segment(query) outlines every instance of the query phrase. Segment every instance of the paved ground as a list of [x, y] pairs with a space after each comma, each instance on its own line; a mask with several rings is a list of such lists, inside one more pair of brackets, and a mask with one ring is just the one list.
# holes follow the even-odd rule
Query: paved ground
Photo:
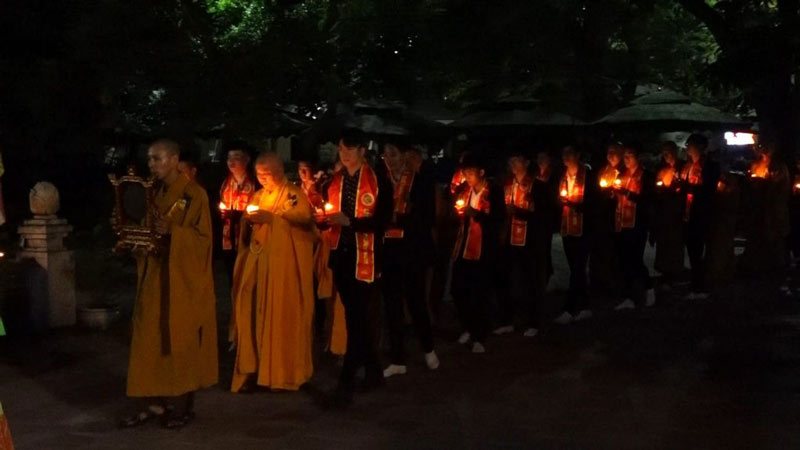
[[[473, 355], [453, 342], [457, 330], [441, 330], [437, 343], [443, 366], [438, 371], [428, 372], [419, 354], [405, 377], [390, 379], [384, 390], [357, 396], [354, 405], [345, 412], [321, 411], [307, 392], [233, 395], [218, 387], [199, 395], [196, 422], [182, 431], [166, 431], [154, 426], [122, 431], [115, 428], [116, 419], [127, 409], [124, 391], [127, 350], [126, 323], [105, 333], [76, 330], [61, 332], [37, 340], [25, 339], [0, 343], [0, 396], [18, 449], [132, 449], [399, 448], [734, 449], [800, 449], [800, 301], [746, 280], [736, 280], [713, 300], [694, 303], [680, 299], [681, 290], [661, 294], [656, 308], [614, 314], [607, 302], [599, 304], [595, 320], [567, 327], [552, 327], [531, 341], [517, 335], [489, 340], [487, 355]], [[313, 385], [320, 389], [332, 388], [336, 370], [335, 362], [320, 361]], [[558, 252], [554, 302], [558, 302], [564, 281], [563, 258]], [[223, 388], [230, 378], [230, 354], [223, 357]]]

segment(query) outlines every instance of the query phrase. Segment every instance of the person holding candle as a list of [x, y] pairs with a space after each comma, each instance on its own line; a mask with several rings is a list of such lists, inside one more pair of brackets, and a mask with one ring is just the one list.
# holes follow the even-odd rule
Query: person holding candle
[[314, 229], [312, 208], [301, 189], [288, 181], [285, 176], [282, 162], [276, 153], [268, 152], [260, 155], [256, 161], [256, 176], [263, 188], [255, 193], [243, 216], [232, 291], [233, 303], [229, 340], [237, 347], [231, 389], [232, 393], [247, 390], [255, 385], [282, 390], [297, 390], [312, 376], [312, 326], [314, 307], [313, 252], [317, 236]]
[[488, 295], [497, 255], [498, 238], [504, 215], [503, 200], [503, 191], [493, 184], [486, 176], [484, 163], [480, 155], [469, 153], [464, 156], [461, 167], [468, 187], [460, 193], [455, 202], [455, 210], [459, 220], [458, 234], [452, 256], [453, 262], [451, 292], [458, 311], [459, 318], [465, 330], [457, 341], [462, 344], [472, 343], [472, 353], [485, 353], [484, 343], [489, 330], [488, 313]]
[[622, 292], [623, 301], [614, 309], [619, 310], [634, 308], [638, 290], [644, 290], [644, 304], [649, 307], [655, 305], [655, 294], [649, 271], [643, 261], [649, 228], [650, 205], [653, 187], [655, 183], [639, 162], [640, 149], [636, 144], [624, 146], [623, 155], [624, 171], [618, 179], [620, 182], [615, 184], [613, 192], [617, 202], [615, 213], [615, 239], [622, 272]]
[[682, 221], [683, 209], [683, 201], [680, 189], [679, 177], [682, 164], [678, 157], [678, 147], [673, 141], [668, 141], [661, 144], [662, 156], [662, 164], [657, 174], [654, 201], [654, 214], [650, 238], [656, 249], [654, 268], [661, 273], [661, 285], [668, 289], [671, 284], [684, 269], [684, 242]]
[[413, 165], [419, 152], [407, 143], [387, 143], [383, 150], [383, 165], [386, 176], [393, 184], [394, 214], [384, 233], [384, 254], [382, 268], [382, 279], [383, 297], [388, 320], [391, 354], [390, 365], [383, 371], [384, 377], [406, 374], [407, 369], [404, 345], [405, 305], [410, 313], [428, 368], [435, 371], [439, 366], [439, 359], [434, 350], [433, 336], [426, 295], [426, 270], [434, 258], [432, 233], [435, 217], [434, 184], [428, 175], [417, 170], [420, 166]]
[[500, 312], [500, 326], [492, 333], [501, 335], [514, 332], [514, 316], [515, 304], [512, 292], [512, 281], [517, 273], [525, 287], [527, 318], [527, 324], [523, 336], [532, 338], [538, 334], [539, 324], [539, 309], [545, 286], [544, 285], [549, 267], [536, 265], [533, 250], [535, 243], [532, 226], [535, 219], [534, 214], [536, 207], [533, 196], [533, 178], [529, 173], [530, 161], [522, 151], [517, 150], [512, 153], [508, 161], [510, 176], [504, 187], [506, 216], [497, 267], [499, 277], [497, 281]]
[[585, 208], [594, 193], [593, 183], [587, 181], [593, 179], [592, 175], [586, 166], [580, 162], [579, 155], [573, 146], [566, 146], [562, 152], [562, 159], [565, 166], [565, 170], [560, 182], [559, 195], [562, 210], [561, 229], [562, 243], [570, 271], [568, 292], [563, 311], [554, 321], [558, 324], [563, 325], [591, 318], [593, 314], [588, 305], [588, 297], [587, 266], [589, 255], [587, 229], [585, 219]]
[[750, 180], [751, 202], [748, 216], [750, 220], [747, 235], [747, 243], [742, 260], [742, 268], [752, 274], [757, 274], [781, 281], [786, 269], [786, 240], [789, 234], [789, 197], [791, 190], [791, 183], [786, 165], [775, 157], [774, 147], [770, 144], [754, 146], [756, 158], [751, 165], [749, 182]]
[[234, 266], [237, 256], [237, 245], [239, 233], [239, 226], [244, 211], [256, 189], [252, 178], [249, 173], [250, 153], [250, 147], [243, 143], [233, 143], [227, 151], [227, 165], [229, 172], [220, 189], [220, 196], [219, 211], [222, 219], [221, 242], [221, 248], [228, 276], [229, 283], [233, 284], [233, 274]]
[[[123, 420], [120, 425], [124, 427], [138, 426], [158, 417], [165, 428], [181, 428], [194, 418], [194, 391], [217, 384], [218, 378], [217, 330], [212, 262], [212, 234], [208, 196], [202, 188], [178, 172], [180, 146], [174, 141], [162, 139], [152, 143], [148, 150], [148, 167], [158, 181], [154, 199], [155, 231], [165, 245], [160, 251], [137, 255], [139, 287], [132, 318], [132, 333], [126, 395], [144, 400], [146, 406], [138, 413]], [[181, 400], [177, 409], [174, 400]]]
[[339, 157], [343, 168], [335, 173], [327, 191], [327, 202], [332, 205], [320, 225], [330, 229], [329, 236], [331, 243], [330, 267], [333, 271], [335, 285], [341, 297], [345, 310], [347, 334], [347, 351], [332, 406], [345, 407], [351, 403], [355, 384], [356, 370], [363, 365], [365, 369], [365, 389], [375, 388], [384, 385], [383, 371], [379, 360], [378, 343], [380, 332], [380, 313], [379, 292], [377, 282], [380, 278], [383, 233], [393, 214], [393, 191], [391, 183], [365, 162], [366, 138], [361, 130], [345, 129], [339, 142]]
[[614, 244], [614, 217], [616, 206], [616, 201], [613, 197], [613, 187], [621, 172], [622, 144], [617, 142], [612, 142], [607, 146], [606, 157], [606, 164], [598, 171], [593, 183], [592, 189], [597, 193], [588, 211], [587, 218], [591, 225], [589, 273], [590, 280], [593, 290], [610, 294], [614, 296], [618, 295], [620, 282], [619, 277], [619, 263]]
[[[330, 244], [327, 234], [327, 230], [321, 230], [321, 239], [316, 243], [314, 257], [314, 275], [316, 282], [316, 294], [321, 304], [317, 310], [321, 313], [314, 316], [324, 320], [319, 324], [325, 342], [323, 351], [338, 356], [344, 355], [346, 348], [346, 330], [344, 320], [344, 309], [339, 295], [336, 291], [333, 284], [333, 275], [329, 266]], [[322, 170], [315, 175], [313, 164], [308, 160], [299, 160], [298, 165], [298, 171], [299, 185], [311, 206], [315, 217], [320, 218], [326, 216], [326, 206], [331, 209], [332, 205], [326, 204], [322, 191], [321, 184], [325, 182]]]
[[708, 139], [701, 134], [694, 134], [689, 136], [686, 143], [687, 155], [688, 159], [680, 173], [680, 180], [684, 211], [683, 216], [685, 243], [690, 263], [691, 275], [691, 289], [686, 299], [704, 299], [708, 297], [708, 293], [705, 277], [705, 252], [709, 237], [711, 220], [713, 217], [714, 197], [720, 177], [720, 171], [717, 163], [707, 158], [705, 154], [708, 146]]

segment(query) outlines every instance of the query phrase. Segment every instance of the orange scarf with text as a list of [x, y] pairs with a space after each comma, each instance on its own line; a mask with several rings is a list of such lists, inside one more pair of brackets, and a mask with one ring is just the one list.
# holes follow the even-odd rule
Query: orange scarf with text
[[[617, 206], [615, 216], [615, 231], [619, 232], [624, 228], [628, 229], [636, 227], [636, 219], [637, 203], [629, 199], [627, 195], [617, 195]], [[642, 189], [642, 183], [643, 169], [637, 166], [636, 172], [631, 173], [627, 171], [621, 176], [621, 185], [631, 193], [640, 194]]]
[[[394, 209], [394, 214], [406, 214], [408, 206], [409, 195], [414, 181], [415, 175], [414, 171], [405, 169], [396, 182], [390, 173], [390, 177], [393, 183]], [[403, 228], [389, 226], [385, 233], [385, 238], [392, 238], [396, 239], [405, 237]]]
[[[359, 175], [356, 198], [355, 218], [366, 218], [374, 216], [377, 204], [378, 188], [378, 181], [374, 171], [366, 164], [362, 164]], [[356, 280], [372, 283], [375, 279], [376, 272], [374, 259], [375, 241], [375, 233], [369, 232], [355, 232], [357, 252], [356, 261]], [[342, 192], [344, 178], [341, 170], [334, 175], [328, 190], [328, 198], [333, 207], [329, 213], [341, 212]], [[341, 226], [331, 226], [329, 234], [331, 250], [337, 250], [341, 233]]]
[[[560, 194], [567, 194], [561, 196], [574, 203], [583, 203], [585, 187], [586, 170], [585, 167], [579, 167], [571, 190], [569, 187], [567, 172], [563, 175], [560, 185]], [[583, 213], [574, 208], [565, 205], [562, 207], [561, 236], [575, 236], [580, 237], [583, 233]]]
[[[456, 209], [458, 213], [462, 218], [462, 226], [460, 226], [457, 241], [460, 245], [463, 241], [463, 250], [461, 253], [461, 257], [466, 260], [476, 261], [480, 260], [482, 252], [482, 227], [480, 223], [472, 218], [467, 218], [466, 237], [464, 237], [465, 229], [463, 225], [464, 215], [464, 209], [469, 206], [473, 195], [478, 196], [478, 210], [486, 214], [490, 214], [489, 191], [488, 185], [477, 193], [473, 193], [473, 188], [466, 189], [462, 192], [457, 201]], [[453, 260], [458, 259], [460, 247], [458, 244], [453, 255]], [[458, 206], [459, 200], [462, 206]]]
[[[681, 171], [681, 180], [685, 183], [691, 185], [697, 185], [702, 184], [702, 163], [699, 159], [696, 163], [687, 162]], [[686, 204], [684, 214], [684, 222], [688, 222], [690, 217], [690, 211], [692, 206], [694, 194], [690, 192], [687, 192], [686, 199]]]
[[[526, 175], [520, 183], [514, 177], [505, 187], [505, 205], [514, 206], [524, 209], [533, 210], [533, 203], [531, 199], [531, 189], [533, 185], [532, 179]], [[518, 218], [512, 214], [511, 221], [510, 245], [515, 246], [525, 246], [527, 235], [527, 221]]]
[[[255, 185], [248, 174], [246, 175], [241, 185], [237, 183], [233, 175], [230, 174], [223, 183], [220, 192], [221, 210], [226, 211], [244, 211], [249, 203], [255, 191]], [[234, 222], [230, 216], [223, 216], [222, 225], [222, 250], [233, 250], [238, 234], [238, 228], [239, 224]]]

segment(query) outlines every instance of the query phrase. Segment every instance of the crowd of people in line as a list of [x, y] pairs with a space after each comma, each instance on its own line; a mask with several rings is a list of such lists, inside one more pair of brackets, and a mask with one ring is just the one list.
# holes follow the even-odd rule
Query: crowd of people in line
[[[488, 336], [520, 332], [533, 339], [543, 325], [548, 283], [554, 272], [551, 252], [554, 234], [559, 234], [570, 273], [565, 305], [554, 321], [563, 325], [592, 319], [594, 290], [617, 298], [616, 311], [656, 305], [656, 288], [643, 256], [648, 241], [655, 246], [659, 288], [668, 289], [679, 280], [687, 253], [691, 275], [689, 300], [707, 299], [713, 285], [732, 273], [742, 191], [749, 192], [744, 269], [782, 283], [796, 239], [790, 239], [790, 202], [800, 187], [769, 146], [755, 146], [755, 160], [743, 175], [722, 170], [720, 162], [708, 156], [708, 138], [696, 133], [686, 141], [686, 161], [673, 141], [662, 144], [660, 166], [653, 172], [642, 163], [642, 149], [636, 144], [610, 143], [605, 166], [595, 170], [584, 162], [582, 153], [569, 145], [561, 151], [562, 168], [545, 152], [531, 154], [520, 148], [508, 154], [507, 175], [490, 177], [485, 153], [464, 150], [448, 187], [440, 190], [421, 148], [402, 141], [384, 143], [380, 159], [370, 160], [366, 136], [357, 129], [346, 129], [339, 140], [337, 167], [326, 177], [308, 161], [299, 161], [297, 183], [290, 183], [278, 154], [263, 152], [254, 161], [255, 179], [249, 173], [250, 153], [243, 148], [232, 148], [226, 156], [230, 173], [221, 186], [219, 206], [211, 208], [207, 193], [195, 182], [196, 166], [180, 159], [180, 146], [171, 140], [157, 140], [148, 149], [148, 166], [159, 184], [155, 197], [154, 226], [161, 250], [138, 255], [139, 287], [134, 310], [127, 395], [145, 399], [138, 413], [121, 421], [128, 428], [159, 418], [165, 428], [182, 428], [194, 418], [194, 392], [218, 382], [217, 321], [212, 265], [213, 241], [219, 237], [230, 282], [232, 306], [228, 337], [235, 359], [231, 390], [244, 393], [259, 386], [279, 390], [299, 390], [313, 374], [312, 347], [321, 332], [326, 351], [344, 357], [337, 388], [327, 396], [328, 406], [347, 407], [357, 387], [367, 391], [384, 385], [386, 378], [407, 373], [406, 324], [408, 315], [429, 370], [439, 368], [431, 321], [431, 269], [452, 296], [462, 330], [458, 340], [476, 354], [485, 353]], [[383, 366], [379, 347], [384, 311], [389, 340], [389, 363]], [[211, 211], [222, 219], [217, 237], [212, 229]], [[499, 314], [493, 321], [489, 298], [496, 297]], [[444, 248], [451, 257], [440, 258]]]

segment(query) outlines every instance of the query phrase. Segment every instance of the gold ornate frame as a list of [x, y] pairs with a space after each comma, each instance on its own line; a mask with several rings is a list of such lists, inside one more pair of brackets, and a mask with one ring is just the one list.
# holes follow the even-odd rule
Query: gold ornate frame
[[[126, 175], [118, 177], [114, 174], [109, 174], [108, 177], [115, 190], [115, 206], [111, 221], [113, 229], [118, 236], [118, 240], [113, 250], [117, 252], [131, 251], [135, 253], [140, 252], [154, 252], [158, 250], [159, 237], [155, 231], [153, 214], [154, 208], [154, 180], [146, 179], [136, 175], [134, 167], [130, 165]], [[125, 212], [124, 197], [125, 187], [130, 184], [141, 185], [144, 190], [144, 199], [145, 211], [143, 220], [137, 223], [129, 218]]]

